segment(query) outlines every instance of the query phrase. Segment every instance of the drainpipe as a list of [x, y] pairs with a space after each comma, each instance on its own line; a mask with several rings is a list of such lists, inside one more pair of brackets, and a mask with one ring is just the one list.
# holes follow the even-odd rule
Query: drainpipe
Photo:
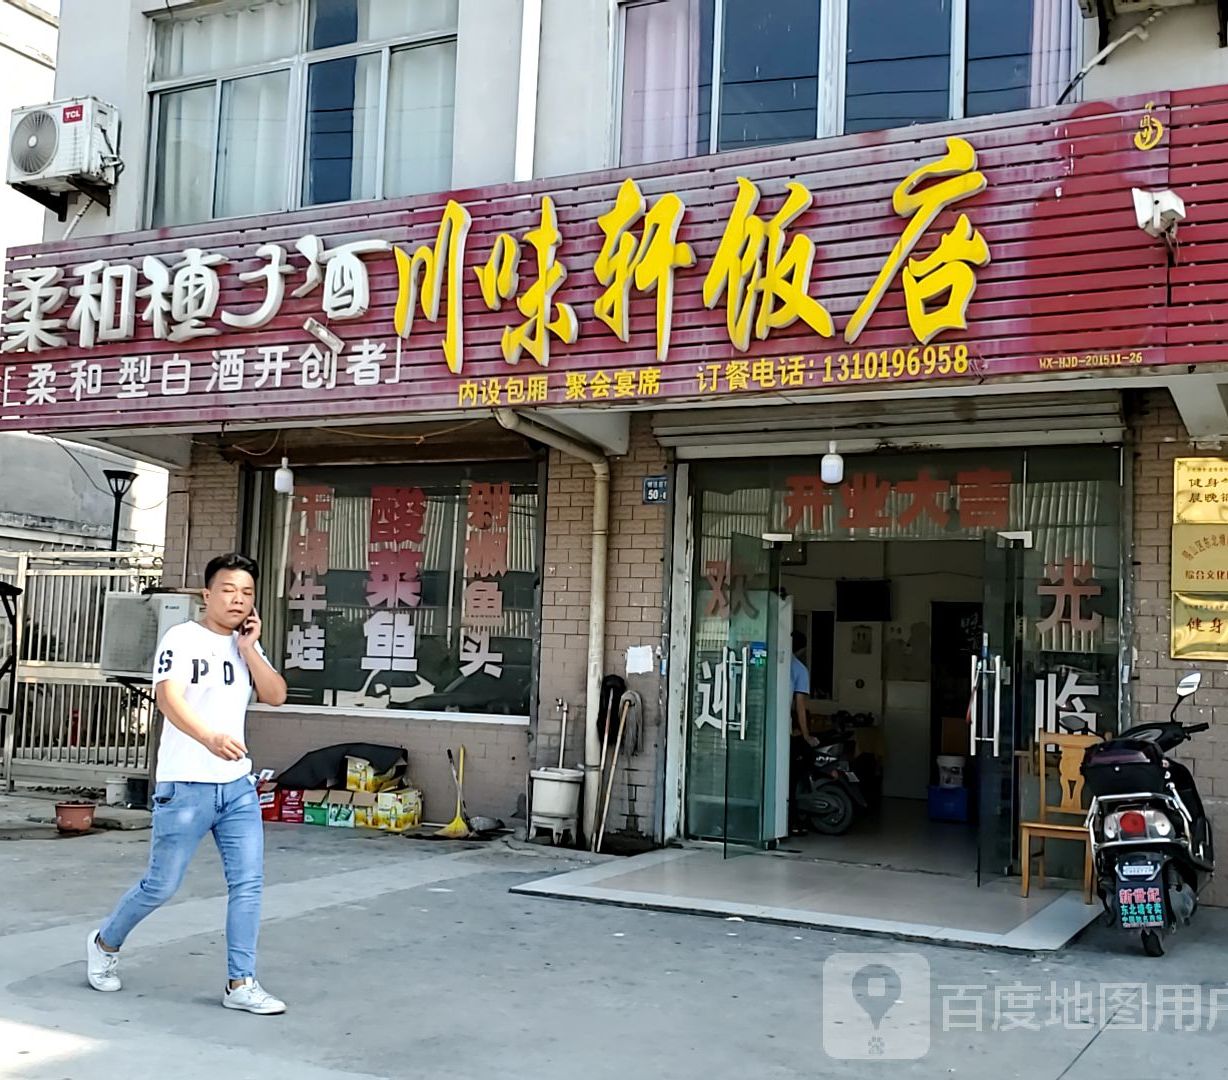
[[592, 524], [589, 618], [585, 712], [583, 835], [587, 838], [594, 834], [597, 812], [601, 745], [598, 729], [598, 719], [605, 648], [607, 561], [610, 497], [610, 468], [606, 456], [594, 449], [511, 411], [497, 410], [493, 415], [501, 426], [591, 465], [594, 475], [594, 497]]

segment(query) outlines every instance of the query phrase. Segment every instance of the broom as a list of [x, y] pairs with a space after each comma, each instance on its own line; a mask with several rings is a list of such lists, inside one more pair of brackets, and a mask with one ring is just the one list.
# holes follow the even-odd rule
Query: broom
[[448, 747], [447, 754], [457, 792], [456, 814], [452, 820], [435, 834], [441, 838], [452, 839], [466, 839], [473, 835], [467, 815], [463, 797], [463, 781], [465, 754], [463, 743], [460, 748], [460, 757], [459, 772], [451, 750]]

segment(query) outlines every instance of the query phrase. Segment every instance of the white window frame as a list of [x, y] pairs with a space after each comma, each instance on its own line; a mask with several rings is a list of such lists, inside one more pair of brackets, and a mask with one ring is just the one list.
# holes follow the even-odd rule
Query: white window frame
[[[212, 215], [216, 194], [219, 132], [221, 119], [222, 84], [235, 79], [285, 70], [289, 72], [286, 131], [288, 163], [285, 189], [281, 205], [258, 213], [269, 214], [322, 206], [341, 207], [384, 198], [388, 84], [392, 53], [457, 42], [457, 29], [388, 37], [309, 51], [311, 0], [299, 0], [299, 23], [295, 52], [253, 65], [239, 66], [191, 76], [160, 80], [154, 78], [157, 24], [173, 16], [156, 15], [147, 21], [146, 84], [149, 123], [144, 200], [142, 219], [147, 227], [154, 227], [156, 172], [154, 166], [158, 143], [161, 101], [166, 93], [213, 85], [215, 92], [209, 204], [211, 215], [206, 221], [223, 221], [252, 215]], [[308, 76], [311, 65], [324, 61], [376, 54], [381, 55], [379, 122], [377, 141], [376, 195], [369, 197], [326, 203], [308, 203], [304, 201], [307, 143]], [[228, 2], [193, 10], [193, 18], [240, 6], [251, 0], [228, 0]]]
[[[849, 11], [854, 0], [821, 0], [819, 39], [818, 89], [815, 139], [844, 135]], [[951, 0], [950, 62], [948, 120], [966, 119], [968, 0]], [[610, 0], [617, 6], [616, 19], [617, 32], [613, 50], [614, 89], [611, 160], [613, 167], [621, 167], [622, 127], [622, 105], [624, 92], [626, 13], [629, 8], [656, 3], [660, 0]], [[720, 106], [721, 58], [726, 0], [714, 0], [711, 114], [708, 154], [718, 154]], [[1082, 34], [1074, 34], [1072, 68], [1077, 71], [1082, 61]]]

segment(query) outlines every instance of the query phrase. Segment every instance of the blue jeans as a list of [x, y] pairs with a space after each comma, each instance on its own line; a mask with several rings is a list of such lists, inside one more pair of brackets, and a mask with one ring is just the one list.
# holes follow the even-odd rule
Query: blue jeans
[[144, 878], [125, 895], [99, 932], [102, 940], [108, 948], [119, 949], [136, 925], [176, 894], [199, 842], [211, 830], [220, 853], [228, 887], [227, 938], [229, 979], [235, 980], [255, 976], [255, 958], [262, 898], [264, 833], [258, 797], [251, 779], [246, 777], [228, 784], [173, 782], [156, 783], [149, 864]]

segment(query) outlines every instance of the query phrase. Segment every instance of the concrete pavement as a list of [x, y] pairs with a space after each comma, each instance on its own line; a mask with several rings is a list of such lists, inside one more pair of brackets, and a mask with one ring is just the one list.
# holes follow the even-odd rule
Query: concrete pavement
[[[117, 832], [70, 840], [19, 840], [0, 844], [0, 1076], [28, 1080], [100, 1080], [170, 1071], [185, 1080], [373, 1077], [625, 1079], [626, 1075], [713, 1080], [788, 1077], [944, 1076], [1097, 1079], [1219, 1075], [1228, 1038], [1228, 916], [1207, 910], [1159, 962], [1143, 959], [1134, 941], [1097, 927], [1064, 953], [1043, 958], [893, 942], [807, 930], [512, 896], [511, 886], [579, 865], [563, 857], [306, 827], [269, 827], [266, 913], [261, 942], [261, 979], [291, 1005], [284, 1017], [262, 1018], [226, 1012], [218, 1004], [224, 976], [224, 889], [216, 853], [204, 844], [179, 898], [138, 928], [124, 951], [122, 994], [98, 995], [83, 983], [83, 938], [144, 866], [148, 834]], [[1145, 981], [1148, 1016], [1135, 1016], [1128, 988]], [[895, 1061], [890, 1055], [923, 1052], [920, 1059]], [[876, 1001], [887, 1013], [873, 1024]]]

